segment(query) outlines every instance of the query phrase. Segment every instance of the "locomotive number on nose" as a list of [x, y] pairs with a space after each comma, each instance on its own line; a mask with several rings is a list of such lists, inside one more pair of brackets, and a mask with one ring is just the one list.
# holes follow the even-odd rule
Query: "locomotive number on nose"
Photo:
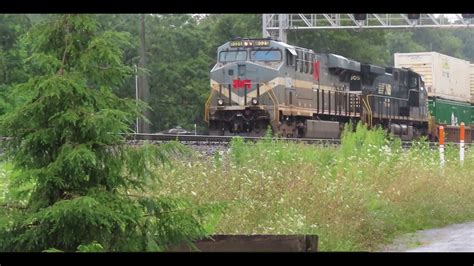
[[353, 80], [360, 80], [360, 76], [356, 75], [352, 75], [350, 79]]

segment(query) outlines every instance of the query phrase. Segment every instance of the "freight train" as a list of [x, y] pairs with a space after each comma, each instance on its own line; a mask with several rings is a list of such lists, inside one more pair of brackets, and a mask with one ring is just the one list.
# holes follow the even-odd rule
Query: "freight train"
[[211, 92], [205, 107], [205, 119], [209, 124], [210, 135], [230, 135], [263, 136], [270, 127], [276, 136], [299, 138], [339, 138], [345, 123], [362, 121], [370, 127], [380, 126], [404, 140], [410, 140], [423, 136], [434, 138], [431, 133], [433, 126], [430, 122], [429, 101], [423, 78], [420, 74], [408, 68], [382, 67], [376, 65], [363, 63], [339, 55], [328, 53], [317, 53], [312, 50], [269, 39], [237, 39], [225, 43], [217, 49], [217, 62], [210, 72]]

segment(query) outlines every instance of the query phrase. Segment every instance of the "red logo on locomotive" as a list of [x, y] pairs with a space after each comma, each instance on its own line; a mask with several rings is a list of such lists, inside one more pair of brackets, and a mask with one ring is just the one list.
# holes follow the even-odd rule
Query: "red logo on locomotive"
[[247, 79], [247, 80], [234, 79], [233, 81], [233, 85], [234, 89], [238, 89], [246, 87], [248, 89], [252, 88], [251, 87], [251, 81]]

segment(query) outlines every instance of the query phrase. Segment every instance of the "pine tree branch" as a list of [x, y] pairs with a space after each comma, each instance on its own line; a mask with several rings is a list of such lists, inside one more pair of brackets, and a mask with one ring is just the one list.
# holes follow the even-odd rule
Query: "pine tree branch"
[[71, 15], [67, 15], [66, 18], [66, 22], [65, 29], [66, 27], [65, 45], [65, 49], [63, 55], [61, 66], [59, 71], [60, 75], [63, 75], [64, 73], [64, 67], [66, 59], [66, 57], [70, 42], [67, 40], [69, 40], [68, 36], [69, 38], [69, 16]]
[[23, 210], [28, 208], [25, 206], [15, 204], [3, 203], [5, 204], [0, 204], [0, 207], [4, 208], [13, 209], [21, 209]]
[[142, 217], [147, 217], [160, 215], [163, 214], [174, 213], [188, 211], [196, 210], [198, 208], [196, 207], [189, 207], [189, 208], [173, 209], [175, 210], [164, 211], [152, 213], [147, 214]]

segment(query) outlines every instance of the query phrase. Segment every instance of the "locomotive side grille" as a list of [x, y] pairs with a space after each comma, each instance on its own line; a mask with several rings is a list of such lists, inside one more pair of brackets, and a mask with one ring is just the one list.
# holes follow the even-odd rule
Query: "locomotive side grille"
[[354, 94], [349, 94], [349, 110], [355, 113], [356, 112], [360, 109], [360, 100], [358, 96]]

